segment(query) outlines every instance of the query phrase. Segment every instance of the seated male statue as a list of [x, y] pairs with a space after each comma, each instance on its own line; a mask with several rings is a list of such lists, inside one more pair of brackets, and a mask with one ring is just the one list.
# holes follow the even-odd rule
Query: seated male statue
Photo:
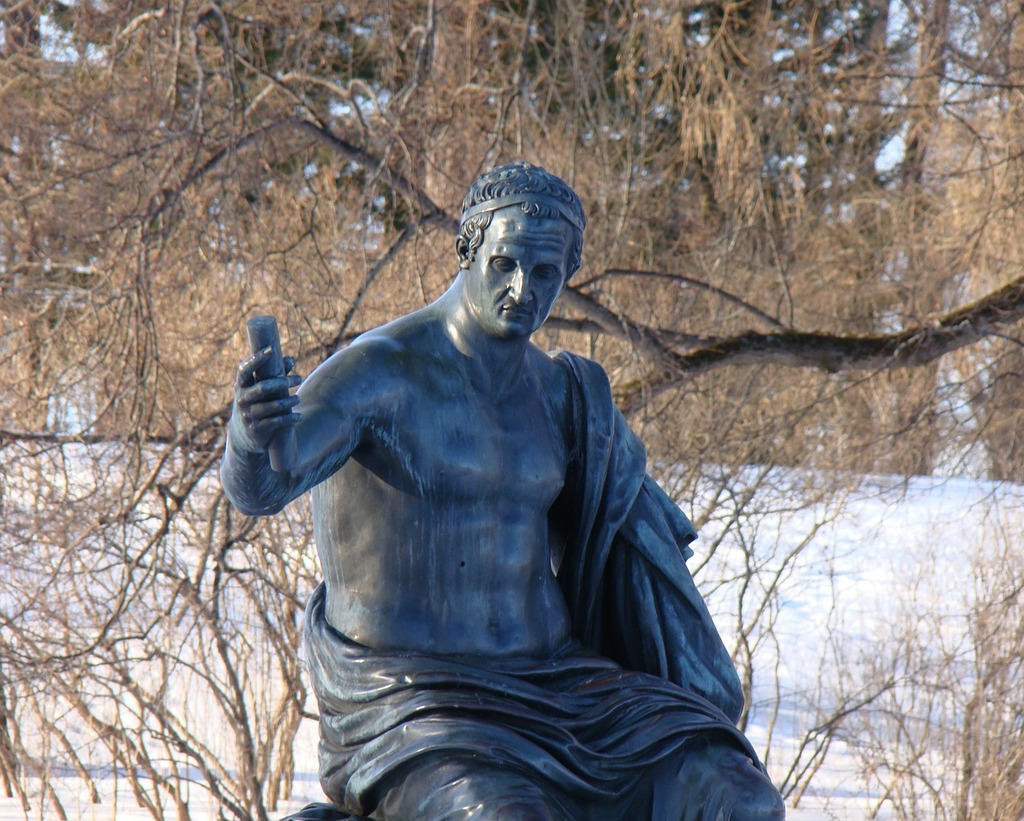
[[[576, 192], [555, 176], [524, 162], [498, 167], [475, 181], [464, 202], [456, 248], [460, 268], [450, 288], [434, 303], [369, 332], [326, 360], [304, 381], [294, 375], [256, 379], [271, 349], [258, 352], [240, 364], [221, 477], [230, 501], [248, 515], [270, 515], [311, 489], [316, 542], [325, 579], [308, 602], [304, 630], [308, 669], [320, 709], [320, 781], [331, 804], [310, 805], [294, 819], [629, 819], [736, 821], [784, 818], [784, 806], [749, 743], [734, 725], [743, 703], [738, 677], [685, 564], [695, 534], [690, 522], [646, 473], [644, 448], [614, 406], [605, 372], [592, 361], [565, 352], [550, 356], [530, 342], [580, 263], [585, 216]], [[270, 442], [289, 427], [297, 438], [297, 466], [275, 473], [267, 457]]]

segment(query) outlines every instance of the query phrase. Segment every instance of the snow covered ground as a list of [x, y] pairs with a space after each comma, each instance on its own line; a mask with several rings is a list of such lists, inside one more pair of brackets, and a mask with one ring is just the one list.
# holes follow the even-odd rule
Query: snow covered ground
[[[955, 630], [963, 606], [962, 581], [975, 549], [996, 529], [1024, 519], [1024, 486], [1001, 486], [958, 479], [879, 479], [860, 487], [840, 503], [828, 502], [818, 509], [787, 510], [784, 504], [762, 507], [756, 526], [758, 539], [778, 562], [788, 556], [772, 621], [778, 643], [776, 676], [765, 677], [757, 692], [748, 735], [760, 750], [770, 749], [767, 759], [773, 778], [780, 783], [815, 718], [807, 713], [807, 690], [827, 665], [840, 663], [822, 649], [838, 633], [869, 650], [874, 639], [892, 630], [908, 584], [927, 588], [940, 622]], [[878, 807], [862, 776], [854, 738], [835, 739], [825, 762], [788, 816], [793, 821], [883, 819], [895, 817], [887, 806]], [[151, 817], [136, 805], [124, 777], [111, 773], [100, 779], [101, 803], [94, 804], [80, 791], [77, 779], [56, 774], [54, 782], [70, 818], [86, 821], [142, 821]], [[316, 727], [307, 721], [297, 744], [298, 771], [293, 800], [280, 806], [275, 818], [322, 797], [315, 775]], [[27, 814], [17, 799], [0, 798], [0, 821], [55, 818], [52, 810], [35, 795]], [[197, 785], [188, 802], [192, 819], [216, 817], [202, 788]], [[743, 553], [738, 545], [726, 540], [714, 560], [727, 565]], [[727, 640], [733, 636], [733, 616], [726, 605], [716, 617]], [[701, 545], [715, 542], [715, 522], [704, 527], [693, 564], [701, 558]], [[37, 783], [27, 782], [30, 791], [39, 789]]]

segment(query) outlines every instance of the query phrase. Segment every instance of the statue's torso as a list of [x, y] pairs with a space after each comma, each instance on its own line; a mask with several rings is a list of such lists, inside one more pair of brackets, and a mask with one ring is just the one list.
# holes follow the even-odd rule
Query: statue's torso
[[497, 401], [473, 391], [445, 362], [426, 358], [411, 369], [417, 375], [376, 420], [344, 466], [314, 490], [313, 501], [317, 542], [328, 590], [327, 617], [333, 626], [351, 639], [372, 647], [451, 653], [546, 655], [563, 645], [570, 633], [567, 608], [551, 568], [551, 535], [547, 513], [564, 484], [568, 458], [565, 429], [542, 374], [526, 373], [523, 384]]

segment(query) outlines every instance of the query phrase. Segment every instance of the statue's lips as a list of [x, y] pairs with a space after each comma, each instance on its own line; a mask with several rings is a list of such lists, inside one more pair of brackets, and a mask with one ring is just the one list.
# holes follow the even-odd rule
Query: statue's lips
[[532, 316], [533, 311], [531, 306], [526, 306], [508, 303], [499, 304], [499, 313], [504, 316], [514, 318], [528, 318]]

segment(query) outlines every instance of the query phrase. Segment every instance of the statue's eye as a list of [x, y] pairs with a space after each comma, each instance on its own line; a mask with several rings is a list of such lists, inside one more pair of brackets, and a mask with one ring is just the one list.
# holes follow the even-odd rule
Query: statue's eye
[[543, 279], [551, 279], [559, 276], [560, 272], [557, 266], [548, 264], [538, 266], [535, 270], [534, 275]]
[[515, 261], [510, 258], [498, 256], [491, 259], [491, 266], [500, 273], [510, 273], [514, 271], [517, 266]]

